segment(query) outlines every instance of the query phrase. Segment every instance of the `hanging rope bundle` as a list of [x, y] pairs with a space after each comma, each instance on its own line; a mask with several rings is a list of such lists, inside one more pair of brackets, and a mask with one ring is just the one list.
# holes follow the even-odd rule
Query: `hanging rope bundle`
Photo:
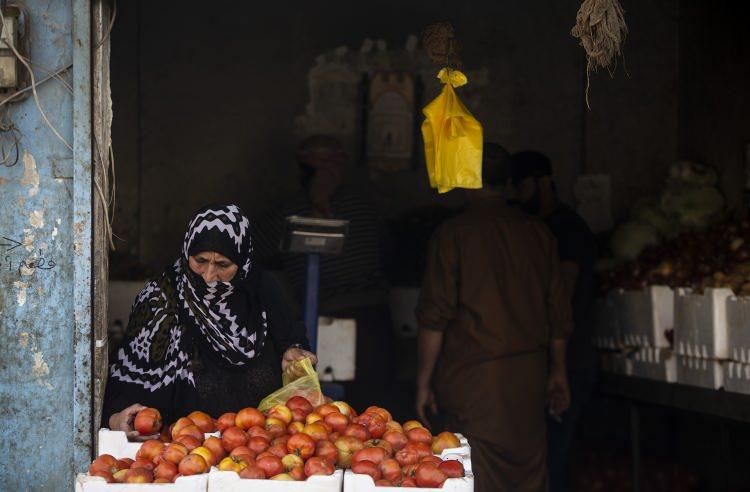
[[438, 22], [425, 27], [422, 34], [422, 42], [423, 48], [426, 53], [434, 63], [451, 68], [460, 65], [460, 61], [458, 57], [459, 46], [455, 34], [455, 30], [451, 23], [447, 22]]
[[624, 17], [624, 11], [618, 0], [584, 0], [576, 16], [576, 23], [571, 32], [572, 36], [580, 39], [580, 43], [586, 51], [587, 61], [586, 73], [587, 81], [585, 94], [587, 107], [589, 107], [588, 95], [590, 74], [598, 68], [606, 68], [611, 74], [616, 64], [616, 58], [621, 55], [621, 50], [628, 32]]

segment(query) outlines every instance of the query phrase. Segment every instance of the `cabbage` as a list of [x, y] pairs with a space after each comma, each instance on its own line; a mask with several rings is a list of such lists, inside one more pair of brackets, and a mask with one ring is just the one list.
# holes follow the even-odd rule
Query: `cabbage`
[[671, 238], [682, 232], [679, 221], [676, 216], [666, 214], [659, 206], [658, 202], [653, 199], [643, 199], [636, 203], [631, 212], [631, 219], [648, 224], [655, 228], [663, 238]]
[[716, 188], [709, 186], [692, 186], [684, 185], [668, 187], [661, 195], [661, 209], [665, 212], [676, 217], [681, 225], [691, 228], [705, 228], [710, 222], [724, 207], [725, 202], [723, 196]]
[[699, 186], [715, 186], [718, 181], [716, 170], [711, 167], [698, 163], [686, 161], [682, 161], [674, 164], [670, 167], [668, 180], [668, 184], [685, 184]]
[[634, 260], [646, 246], [659, 244], [659, 232], [652, 226], [646, 223], [638, 221], [630, 221], [619, 226], [614, 232], [611, 239], [611, 248], [615, 258], [625, 260]]

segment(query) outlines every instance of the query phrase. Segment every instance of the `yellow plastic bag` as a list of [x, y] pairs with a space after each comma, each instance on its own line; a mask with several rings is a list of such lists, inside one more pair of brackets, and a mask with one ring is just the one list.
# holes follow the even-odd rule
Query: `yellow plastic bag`
[[293, 361], [286, 369], [282, 375], [283, 387], [264, 398], [258, 406], [258, 410], [265, 412], [276, 405], [285, 404], [288, 399], [294, 396], [301, 396], [306, 398], [314, 407], [325, 403], [324, 396], [321, 390], [317, 374], [309, 358], [305, 358], [298, 361]]
[[427, 168], [431, 187], [437, 188], [439, 193], [444, 193], [456, 187], [473, 189], [482, 188], [481, 170], [483, 139], [483, 130], [481, 125], [461, 102], [453, 89], [464, 85], [468, 82], [467, 78], [462, 72], [443, 68], [437, 76], [444, 85], [440, 95], [422, 109], [426, 118], [421, 127], [424, 142]]

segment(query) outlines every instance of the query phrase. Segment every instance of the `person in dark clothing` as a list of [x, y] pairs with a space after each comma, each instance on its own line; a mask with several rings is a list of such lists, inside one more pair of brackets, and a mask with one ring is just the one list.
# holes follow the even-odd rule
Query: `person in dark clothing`
[[571, 408], [558, 420], [548, 422], [550, 491], [569, 491], [569, 479], [568, 475], [570, 448], [577, 421], [590, 398], [596, 374], [596, 359], [591, 339], [592, 334], [591, 308], [594, 292], [594, 265], [596, 254], [595, 239], [585, 221], [571, 208], [559, 201], [551, 174], [551, 162], [547, 156], [533, 151], [522, 151], [511, 156], [512, 174], [517, 200], [523, 210], [544, 220], [556, 239], [563, 277], [572, 305], [574, 329], [568, 345], [567, 360], [571, 397]]
[[567, 336], [572, 328], [571, 310], [561, 277], [553, 236], [541, 221], [508, 206], [506, 202], [510, 174], [507, 152], [497, 144], [486, 143], [483, 152], [483, 188], [467, 191], [468, 206], [465, 212], [443, 223], [431, 238], [426, 270], [416, 314], [419, 326], [416, 411], [423, 422], [428, 422], [427, 409], [443, 416], [449, 430], [460, 430], [470, 441], [476, 492], [547, 491], [547, 445], [545, 420], [547, 412], [559, 415], [567, 409], [569, 399], [565, 360]]
[[258, 236], [258, 254], [266, 267], [281, 270], [293, 297], [300, 306], [304, 295], [306, 260], [304, 255], [279, 251], [286, 217], [293, 215], [322, 218], [344, 219], [349, 221], [349, 231], [341, 255], [321, 256], [320, 269], [319, 312], [321, 316], [355, 319], [357, 324], [355, 384], [344, 384], [348, 402], [360, 410], [369, 405], [394, 406], [393, 395], [389, 385], [392, 378], [393, 354], [392, 324], [388, 302], [387, 282], [382, 270], [381, 251], [381, 232], [375, 208], [369, 203], [361, 189], [344, 184], [347, 172], [347, 156], [336, 137], [317, 135], [304, 139], [297, 148], [296, 156], [301, 178], [302, 192], [284, 201], [282, 205], [271, 210], [261, 219]]
[[189, 222], [180, 257], [156, 279], [149, 281], [135, 300], [124, 339], [110, 367], [101, 421], [111, 429], [126, 431], [130, 440], [144, 440], [154, 436], [140, 436], [132, 427], [132, 418], [145, 406], [158, 408], [166, 425], [194, 410], [201, 410], [216, 418], [227, 412], [258, 404], [260, 400], [280, 387], [282, 370], [293, 361], [308, 357], [315, 363], [316, 357], [310, 352], [303, 325], [291, 316], [280, 289], [273, 279], [254, 265], [249, 221], [237, 205], [204, 206]]

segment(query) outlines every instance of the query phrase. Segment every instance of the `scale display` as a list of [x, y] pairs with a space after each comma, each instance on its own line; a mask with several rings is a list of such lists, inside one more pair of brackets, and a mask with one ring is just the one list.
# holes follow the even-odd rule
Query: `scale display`
[[310, 218], [298, 216], [291, 216], [286, 218], [285, 230], [281, 246], [282, 251], [295, 253], [314, 254], [328, 254], [333, 255], [340, 254], [343, 250], [344, 242], [350, 225], [348, 220]]

